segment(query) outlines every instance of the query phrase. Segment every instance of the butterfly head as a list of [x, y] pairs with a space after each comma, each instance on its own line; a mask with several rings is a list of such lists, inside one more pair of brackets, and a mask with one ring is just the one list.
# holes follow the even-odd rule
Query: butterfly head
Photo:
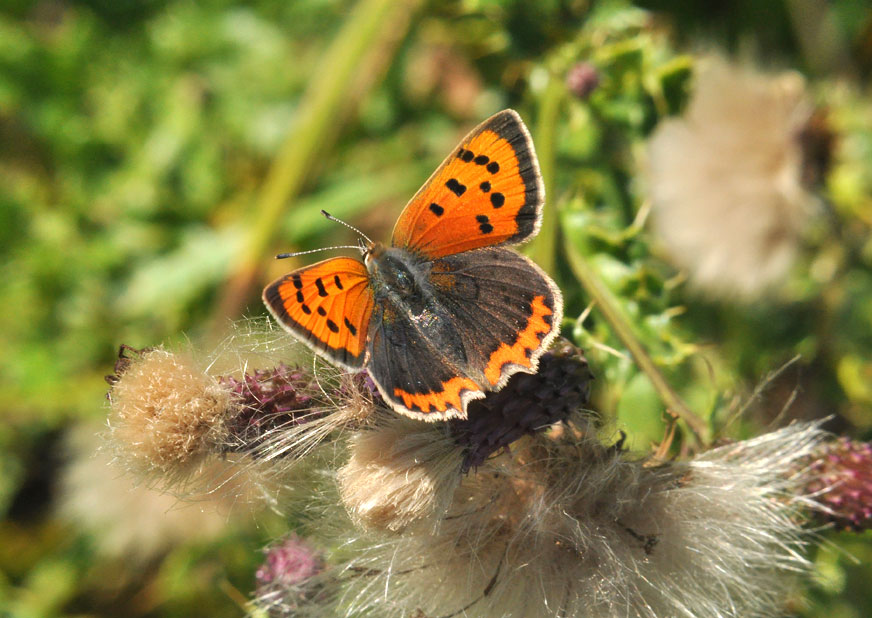
[[385, 253], [387, 249], [384, 244], [377, 242], [372, 242], [366, 243], [360, 242], [360, 248], [364, 263], [369, 271], [372, 272], [375, 264]]

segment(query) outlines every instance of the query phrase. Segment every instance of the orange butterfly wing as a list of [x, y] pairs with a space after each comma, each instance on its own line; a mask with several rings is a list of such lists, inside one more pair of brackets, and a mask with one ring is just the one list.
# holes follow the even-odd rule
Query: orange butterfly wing
[[393, 244], [433, 259], [487, 246], [519, 243], [535, 235], [538, 230], [544, 198], [544, 189], [531, 137], [519, 115], [512, 110], [504, 110], [479, 125], [463, 139], [458, 149], [447, 158], [407, 205], [397, 222], [393, 234]]
[[293, 271], [264, 288], [263, 299], [268, 309], [280, 324], [307, 344], [317, 353], [346, 368], [355, 369], [363, 366], [366, 359], [366, 342], [374, 301], [367, 271], [363, 263], [352, 258], [340, 257], [327, 260]]

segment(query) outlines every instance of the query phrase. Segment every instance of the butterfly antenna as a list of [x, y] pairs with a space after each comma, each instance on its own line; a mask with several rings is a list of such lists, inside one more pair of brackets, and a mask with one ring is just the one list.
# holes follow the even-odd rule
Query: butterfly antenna
[[339, 219], [322, 209], [320, 213], [329, 220], [339, 223], [344, 226], [354, 231], [360, 236], [367, 241], [368, 244], [373, 244], [372, 240], [357, 228], [351, 225], [346, 222]]
[[360, 249], [360, 247], [356, 245], [344, 245], [342, 246], [333, 246], [309, 250], [296, 252], [283, 253], [276, 255], [276, 259], [283, 259], [324, 251], [338, 249]]

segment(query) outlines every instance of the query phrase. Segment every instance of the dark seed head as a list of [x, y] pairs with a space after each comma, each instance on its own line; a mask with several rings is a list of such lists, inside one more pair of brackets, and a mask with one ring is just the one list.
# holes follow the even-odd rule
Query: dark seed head
[[533, 434], [549, 426], [567, 419], [571, 414], [584, 408], [588, 402], [590, 386], [593, 376], [581, 351], [566, 340], [562, 340], [540, 358], [538, 372], [534, 374], [518, 373], [512, 376], [504, 388], [481, 399], [470, 402], [467, 409], [468, 419], [448, 422], [455, 441], [465, 448], [464, 470], [479, 466], [491, 455], [526, 434]]

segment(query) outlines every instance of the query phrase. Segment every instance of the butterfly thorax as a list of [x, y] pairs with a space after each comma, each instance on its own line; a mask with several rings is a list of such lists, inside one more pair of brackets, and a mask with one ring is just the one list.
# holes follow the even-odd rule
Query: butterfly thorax
[[441, 354], [446, 362], [454, 366], [465, 366], [467, 362], [465, 350], [458, 330], [454, 327], [449, 310], [439, 296], [431, 279], [436, 263], [403, 248], [389, 247], [374, 243], [368, 251], [364, 258], [374, 299], [373, 328], [393, 346], [423, 346]]
[[386, 300], [417, 313], [423, 310], [429, 287], [427, 283], [430, 262], [403, 249], [394, 247], [387, 247], [379, 243], [373, 243], [366, 253], [364, 260], [369, 275], [374, 297], [378, 300]]

